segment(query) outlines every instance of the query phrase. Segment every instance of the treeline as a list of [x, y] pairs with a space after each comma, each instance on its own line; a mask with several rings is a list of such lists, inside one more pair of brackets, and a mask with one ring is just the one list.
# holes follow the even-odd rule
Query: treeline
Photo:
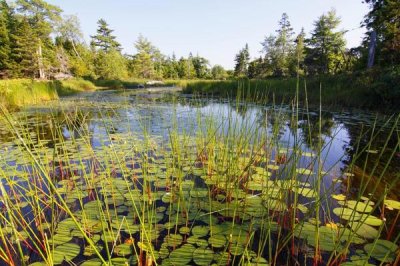
[[283, 77], [333, 75], [361, 71], [367, 68], [387, 68], [399, 72], [400, 60], [400, 1], [390, 0], [366, 0], [365, 2], [370, 5], [371, 9], [362, 23], [367, 29], [363, 43], [358, 47], [347, 49], [345, 38], [346, 30], [340, 30], [340, 18], [333, 9], [315, 20], [313, 29], [308, 36], [303, 29], [297, 35], [291, 26], [288, 15], [284, 13], [278, 24], [278, 28], [275, 33], [268, 36], [262, 41], [262, 56], [254, 60], [250, 59], [248, 44], [235, 56], [235, 65], [234, 76], [239, 77], [247, 77], [251, 79], [263, 79], [269, 77]]
[[61, 9], [42, 0], [20, 0], [10, 1], [0, 0], [0, 78], [30, 78], [41, 79], [64, 78], [72, 76], [95, 80], [120, 80], [132, 78], [149, 79], [225, 79], [246, 77], [250, 79], [264, 79], [270, 77], [282, 77], [332, 75], [343, 73], [353, 73], [371, 67], [399, 72], [400, 58], [400, 2], [395, 0], [364, 0], [372, 8], [363, 22], [367, 29], [364, 41], [358, 48], [346, 49], [345, 35], [346, 31], [340, 29], [340, 19], [334, 10], [318, 17], [310, 34], [306, 34], [304, 30], [296, 34], [291, 26], [288, 15], [283, 14], [275, 34], [268, 35], [262, 42], [262, 56], [251, 60], [248, 44], [235, 57], [235, 70], [229, 71], [218, 65], [212, 67], [207, 59], [198, 55], [178, 58], [174, 55], [166, 56], [143, 36], [139, 36], [134, 45], [137, 51], [135, 55], [122, 54], [121, 46], [109, 25], [103, 18], [99, 20], [96, 34], [92, 36], [90, 44], [84, 43], [78, 17], [64, 15]]
[[103, 79], [107, 80], [133, 78], [154, 79], [223, 79], [227, 77], [226, 71], [222, 67], [217, 65], [211, 68], [208, 60], [198, 55], [194, 56], [190, 53], [187, 57], [176, 58], [175, 55], [165, 56], [148, 40], [140, 35], [134, 45], [137, 51], [134, 55], [121, 54], [121, 46], [114, 35], [112, 30], [103, 18], [98, 21], [97, 35], [91, 36], [91, 41], [89, 45], [85, 44], [77, 16], [63, 15], [59, 7], [49, 4], [42, 0], [22, 0], [10, 1], [0, 0], [0, 78], [34, 78], [39, 79], [62, 78], [72, 76], [93, 79]]

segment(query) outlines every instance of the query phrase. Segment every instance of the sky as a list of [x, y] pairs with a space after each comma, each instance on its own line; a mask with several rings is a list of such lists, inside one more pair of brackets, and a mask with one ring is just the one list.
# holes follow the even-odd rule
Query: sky
[[174, 53], [177, 57], [186, 56], [191, 52], [195, 55], [199, 55], [208, 59], [211, 65], [219, 64], [228, 69], [233, 69], [235, 54], [248, 43], [251, 57], [256, 58], [261, 55], [261, 43], [267, 35], [274, 34], [283, 12], [287, 13], [292, 26], [297, 34], [303, 26], [308, 36], [313, 28], [313, 22], [321, 15], [334, 8], [342, 20], [339, 29], [350, 30], [346, 33], [347, 47], [359, 46], [366, 29], [360, 28], [361, 21], [368, 10], [368, 5], [359, 0], [195, 0], [46, 0], [50, 3], [63, 8], [65, 14], [78, 16], [86, 42], [90, 43], [90, 36], [96, 33], [98, 19], [102, 18], [106, 20], [124, 48], [123, 52], [131, 54], [135, 53], [134, 43], [140, 34], [149, 39], [163, 54], [170, 55]]

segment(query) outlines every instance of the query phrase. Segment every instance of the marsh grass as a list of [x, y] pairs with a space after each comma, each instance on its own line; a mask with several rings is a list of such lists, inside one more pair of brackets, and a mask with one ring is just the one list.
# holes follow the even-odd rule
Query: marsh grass
[[[400, 89], [399, 85], [400, 77], [398, 70], [388, 69], [386, 70], [372, 70], [361, 72], [357, 72], [350, 74], [345, 73], [332, 76], [306, 77], [301, 78], [301, 88], [307, 82], [307, 94], [302, 90], [299, 91], [299, 100], [304, 106], [307, 101], [310, 105], [319, 106], [320, 100], [325, 108], [331, 106], [341, 108], [345, 107], [360, 108], [366, 108], [374, 110], [387, 111], [398, 111], [398, 104], [400, 100]], [[286, 78], [272, 78], [259, 80], [253, 79], [214, 81], [210, 80], [188, 81], [176, 81], [177, 85], [184, 88], [184, 93], [223, 97], [235, 97], [238, 86], [249, 87], [249, 92], [254, 99], [256, 94], [266, 96], [269, 102], [274, 98], [279, 102], [283, 101], [289, 104], [296, 94], [296, 89], [297, 77], [288, 77]], [[321, 96], [320, 94], [320, 87], [322, 83]]]
[[36, 82], [25, 79], [20, 80], [0, 80], [0, 104], [7, 106], [21, 107], [21, 106], [40, 103], [40, 102], [53, 100], [58, 98], [56, 87], [54, 84], [46, 82]]
[[[369, 138], [368, 144], [358, 148], [352, 162], [344, 169], [338, 169], [342, 158], [332, 165], [326, 166], [324, 154], [329, 153], [331, 142], [324, 137], [321, 131], [321, 112], [317, 146], [312, 149], [306, 147], [307, 140], [298, 133], [298, 102], [293, 100], [293, 112], [289, 113], [278, 105], [265, 111], [262, 125], [245, 115], [252, 106], [246, 88], [237, 90], [238, 99], [229, 103], [234, 107], [206, 114], [198, 112], [196, 120], [183, 125], [182, 115], [173, 107], [172, 118], [160, 125], [164, 134], [154, 135], [151, 130], [151, 117], [125, 117], [113, 105], [97, 107], [96, 115], [90, 116], [78, 108], [71, 111], [68, 106], [60, 106], [57, 112], [52, 111], [45, 121], [27, 127], [28, 116], [11, 114], [2, 108], [1, 127], [14, 135], [14, 140], [2, 145], [0, 169], [3, 210], [0, 214], [0, 259], [9, 265], [47, 265], [68, 264], [99, 265], [103, 264], [176, 265], [194, 264], [199, 265], [281, 265], [308, 264], [347, 265], [399, 261], [398, 248], [400, 232], [395, 230], [398, 226], [399, 203], [388, 199], [386, 195], [399, 181], [399, 177], [386, 183], [386, 193], [365, 195], [365, 188], [375, 175], [383, 182], [386, 168], [379, 172], [375, 166], [368, 174], [365, 166], [363, 180], [355, 193], [351, 183], [353, 167], [359, 155], [367, 151], [380, 129], [376, 127], [361, 133], [360, 139]], [[280, 141], [286, 115], [290, 117], [294, 137], [287, 143]], [[391, 128], [387, 140], [398, 131], [398, 116], [386, 122]], [[121, 132], [114, 129], [132, 123], [131, 119], [136, 119], [139, 127], [133, 130], [131, 126]], [[399, 147], [399, 141], [385, 164], [389, 164]], [[379, 159], [386, 150], [385, 145], [378, 154]], [[90, 119], [97, 130], [88, 125]]]
[[12, 109], [18, 108], [31, 105], [59, 99], [59, 96], [63, 96], [85, 91], [93, 91], [97, 89], [90, 81], [79, 79], [74, 79], [59, 81], [37, 81], [26, 79], [16, 79], [14, 80], [0, 80], [0, 104], [7, 108]]

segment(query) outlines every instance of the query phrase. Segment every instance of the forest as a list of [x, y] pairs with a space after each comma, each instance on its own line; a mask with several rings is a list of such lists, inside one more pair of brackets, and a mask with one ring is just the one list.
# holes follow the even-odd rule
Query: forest
[[5, 79], [23, 78], [40, 79], [55, 79], [69, 77], [75, 77], [93, 80], [161, 79], [207, 79], [222, 80], [240, 78], [258, 79], [279, 78], [302, 76], [308, 77], [357, 73], [371, 69], [380, 73], [389, 72], [394, 76], [398, 76], [400, 60], [400, 2], [393, 0], [368, 0], [364, 3], [370, 6], [370, 11], [360, 23], [366, 29], [364, 41], [361, 45], [350, 49], [346, 48], [345, 34], [348, 29], [342, 30], [340, 15], [333, 9], [315, 18], [314, 27], [310, 33], [293, 31], [288, 14], [284, 13], [278, 22], [274, 33], [266, 33], [265, 39], [260, 41], [262, 48], [262, 56], [250, 56], [247, 43], [235, 56], [235, 68], [227, 71], [220, 65], [211, 66], [206, 58], [191, 53], [186, 57], [176, 58], [175, 54], [165, 55], [146, 38], [140, 34], [134, 44], [137, 54], [123, 54], [121, 45], [113, 34], [113, 28], [103, 19], [98, 19], [97, 33], [90, 37], [90, 44], [85, 44], [78, 17], [64, 14], [61, 8], [49, 4], [42, 0], [26, 0], [8, 1], [2, 0], [0, 22], [0, 78]]

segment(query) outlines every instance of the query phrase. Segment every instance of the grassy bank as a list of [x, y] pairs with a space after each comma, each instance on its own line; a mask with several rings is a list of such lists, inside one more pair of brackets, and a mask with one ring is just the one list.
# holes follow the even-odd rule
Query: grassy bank
[[59, 96], [66, 95], [82, 91], [89, 91], [97, 89], [90, 81], [75, 79], [60, 81], [35, 81], [27, 79], [18, 79], [16, 80], [0, 80], [0, 104], [8, 108], [16, 108], [32, 104], [58, 99]]
[[[345, 74], [333, 76], [306, 78], [300, 79], [299, 100], [304, 103], [307, 100], [310, 104], [319, 104], [320, 98], [323, 105], [328, 106], [353, 107], [375, 109], [397, 109], [400, 98], [400, 70], [384, 71], [374, 71], [369, 71], [351, 74]], [[178, 82], [177, 85], [182, 87], [185, 93], [202, 94], [226, 97], [235, 97], [239, 93], [244, 93], [253, 99], [255, 98], [265, 101], [290, 102], [296, 94], [296, 78], [288, 78], [286, 79], [248, 80], [208, 81], [186, 81]]]

